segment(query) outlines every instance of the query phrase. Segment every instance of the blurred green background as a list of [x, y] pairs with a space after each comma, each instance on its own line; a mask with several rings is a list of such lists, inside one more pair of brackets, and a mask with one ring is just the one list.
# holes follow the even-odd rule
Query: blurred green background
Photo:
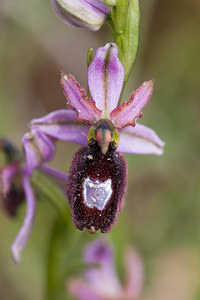
[[[116, 247], [116, 260], [118, 271], [122, 270], [123, 263], [122, 252], [126, 245], [134, 245], [140, 252], [144, 260], [145, 274], [145, 283], [141, 300], [200, 300], [200, 156], [200, 14], [200, 2], [196, 0], [141, 0], [140, 46], [136, 61], [122, 98], [127, 101], [131, 92], [137, 88], [142, 82], [153, 77], [155, 81], [154, 93], [149, 105], [143, 110], [144, 115], [140, 122], [153, 128], [166, 143], [165, 152], [162, 157], [125, 155], [128, 162], [129, 173], [128, 192], [124, 209], [120, 215], [117, 224], [109, 234]], [[97, 33], [66, 26], [56, 17], [51, 8], [49, 1], [33, 0], [26, 1], [1, 0], [0, 5], [0, 134], [8, 137], [21, 147], [20, 140], [21, 135], [28, 130], [28, 122], [33, 118], [41, 116], [55, 109], [65, 108], [65, 100], [59, 82], [61, 70], [72, 74], [86, 88], [86, 57], [87, 49], [102, 46], [112, 38], [106, 25]], [[10, 246], [23, 220], [25, 207], [20, 208], [17, 219], [11, 220], [0, 211], [0, 300], [7, 300], [44, 300], [44, 291], [47, 244], [55, 213], [50, 204], [41, 199], [37, 205], [37, 214], [33, 232], [22, 257], [20, 265], [16, 267], [12, 262]], [[78, 146], [68, 143], [59, 143], [56, 156], [51, 164], [67, 173], [73, 154]], [[81, 239], [77, 243], [77, 250], [81, 251], [83, 245], [94, 237], [84, 232], [80, 235], [74, 228], [72, 235]]]

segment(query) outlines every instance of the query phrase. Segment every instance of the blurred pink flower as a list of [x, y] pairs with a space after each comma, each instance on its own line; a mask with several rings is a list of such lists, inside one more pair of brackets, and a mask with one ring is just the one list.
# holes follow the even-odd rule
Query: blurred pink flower
[[[82, 279], [73, 278], [68, 280], [67, 287], [71, 295], [80, 300], [134, 300], [139, 298], [143, 284], [143, 266], [141, 258], [134, 248], [129, 248], [125, 253], [125, 260], [126, 278], [124, 284], [121, 283], [117, 274], [114, 263], [113, 248], [109, 242], [105, 239], [97, 239], [86, 247], [84, 254], [84, 260], [88, 265], [88, 269], [84, 273]], [[90, 264], [98, 264], [95, 267]]]

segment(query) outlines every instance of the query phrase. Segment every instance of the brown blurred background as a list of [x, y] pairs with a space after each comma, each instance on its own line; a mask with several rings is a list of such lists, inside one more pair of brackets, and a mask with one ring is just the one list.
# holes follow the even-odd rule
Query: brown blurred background
[[[143, 111], [144, 115], [140, 122], [153, 128], [166, 143], [165, 153], [162, 157], [126, 155], [129, 169], [129, 185], [125, 208], [121, 214], [116, 226], [109, 235], [116, 245], [117, 265], [120, 271], [122, 263], [121, 250], [127, 244], [135, 245], [141, 253], [144, 260], [145, 272], [145, 285], [141, 300], [200, 300], [200, 137], [200, 2], [196, 0], [140, 0], [141, 12], [140, 43], [138, 55], [123, 96], [124, 101], [145, 80], [155, 77], [155, 87], [151, 102]], [[28, 122], [33, 118], [41, 116], [55, 109], [65, 108], [65, 100], [59, 82], [61, 69], [72, 74], [86, 88], [86, 54], [88, 48], [97, 48], [112, 40], [107, 24], [97, 33], [81, 29], [68, 27], [55, 16], [48, 1], [34, 0], [0, 0], [0, 135], [8, 136], [20, 147], [20, 136], [28, 130]], [[48, 203], [40, 201], [37, 206], [37, 214], [33, 233], [24, 252], [19, 267], [12, 264], [10, 246], [23, 220], [25, 207], [20, 208], [17, 220], [9, 220], [2, 211], [0, 215], [0, 300], [43, 300], [46, 251], [49, 232], [55, 213]], [[74, 151], [79, 147], [69, 143], [59, 143], [57, 155], [51, 164], [67, 173]]]

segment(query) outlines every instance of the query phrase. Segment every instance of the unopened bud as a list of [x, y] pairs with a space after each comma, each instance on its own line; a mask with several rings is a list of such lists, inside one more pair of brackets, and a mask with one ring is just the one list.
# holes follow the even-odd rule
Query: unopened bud
[[63, 21], [69, 25], [86, 28], [91, 30], [96, 31], [102, 26], [107, 16], [110, 12], [110, 8], [101, 1], [103, 0], [52, 0], [51, 1], [52, 6], [58, 17], [60, 17]]

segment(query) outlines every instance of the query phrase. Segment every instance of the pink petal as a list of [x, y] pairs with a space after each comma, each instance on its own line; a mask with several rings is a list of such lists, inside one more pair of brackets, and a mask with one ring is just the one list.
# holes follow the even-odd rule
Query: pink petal
[[88, 83], [90, 91], [92, 98], [95, 102], [97, 107], [103, 111], [104, 117], [109, 117], [109, 113], [117, 106], [119, 100], [123, 85], [124, 79], [124, 72], [123, 67], [118, 57], [118, 53], [119, 51], [117, 45], [112, 43], [109, 43], [104, 46], [98, 49], [94, 58], [89, 67], [88, 72]]
[[76, 120], [77, 115], [75, 111], [74, 110], [66, 109], [59, 109], [61, 110], [56, 110], [42, 117], [38, 118], [32, 120], [30, 124], [31, 126], [50, 125], [60, 125], [67, 123], [71, 123]]
[[123, 103], [112, 111], [110, 115], [111, 119], [116, 127], [120, 129], [126, 126], [130, 125], [135, 126], [135, 120], [142, 117], [141, 111], [142, 109], [149, 101], [153, 91], [153, 80], [152, 80], [145, 82], [139, 87], [135, 93], [132, 93], [131, 97], [128, 102]]
[[84, 90], [75, 79], [72, 75], [69, 75], [62, 73], [61, 80], [61, 84], [64, 90], [64, 94], [67, 99], [67, 107], [72, 108], [76, 111], [77, 115], [77, 120], [75, 121], [85, 122], [89, 124], [92, 124], [97, 121], [98, 117], [101, 115], [101, 111], [96, 107], [95, 102], [86, 96], [86, 94]]
[[56, 169], [43, 165], [40, 168], [40, 170], [51, 176], [55, 179], [59, 179], [63, 181], [66, 184], [68, 178], [68, 174], [65, 173]]
[[155, 131], [148, 127], [137, 123], [135, 127], [130, 126], [126, 127], [119, 131], [120, 135], [118, 150], [119, 151], [126, 153], [141, 154], [152, 154], [159, 155], [163, 154], [163, 151], [165, 143], [163, 142], [155, 132]]
[[23, 225], [22, 226], [15, 240], [11, 246], [11, 248], [13, 255], [13, 259], [15, 263], [18, 263], [20, 258], [21, 250], [22, 252], [24, 248], [32, 231], [34, 221], [35, 211], [35, 201], [33, 192], [28, 178], [24, 175], [22, 178], [22, 182], [25, 194], [25, 196], [27, 204], [26, 210], [26, 214]]
[[75, 111], [73, 110], [61, 109], [63, 110], [60, 110], [54, 111], [41, 118], [31, 120], [31, 127], [34, 128], [38, 128], [40, 131], [53, 138], [76, 143], [80, 145], [86, 145], [87, 143], [87, 135], [89, 130], [89, 126], [83, 123], [79, 123], [75, 121], [77, 115]]

